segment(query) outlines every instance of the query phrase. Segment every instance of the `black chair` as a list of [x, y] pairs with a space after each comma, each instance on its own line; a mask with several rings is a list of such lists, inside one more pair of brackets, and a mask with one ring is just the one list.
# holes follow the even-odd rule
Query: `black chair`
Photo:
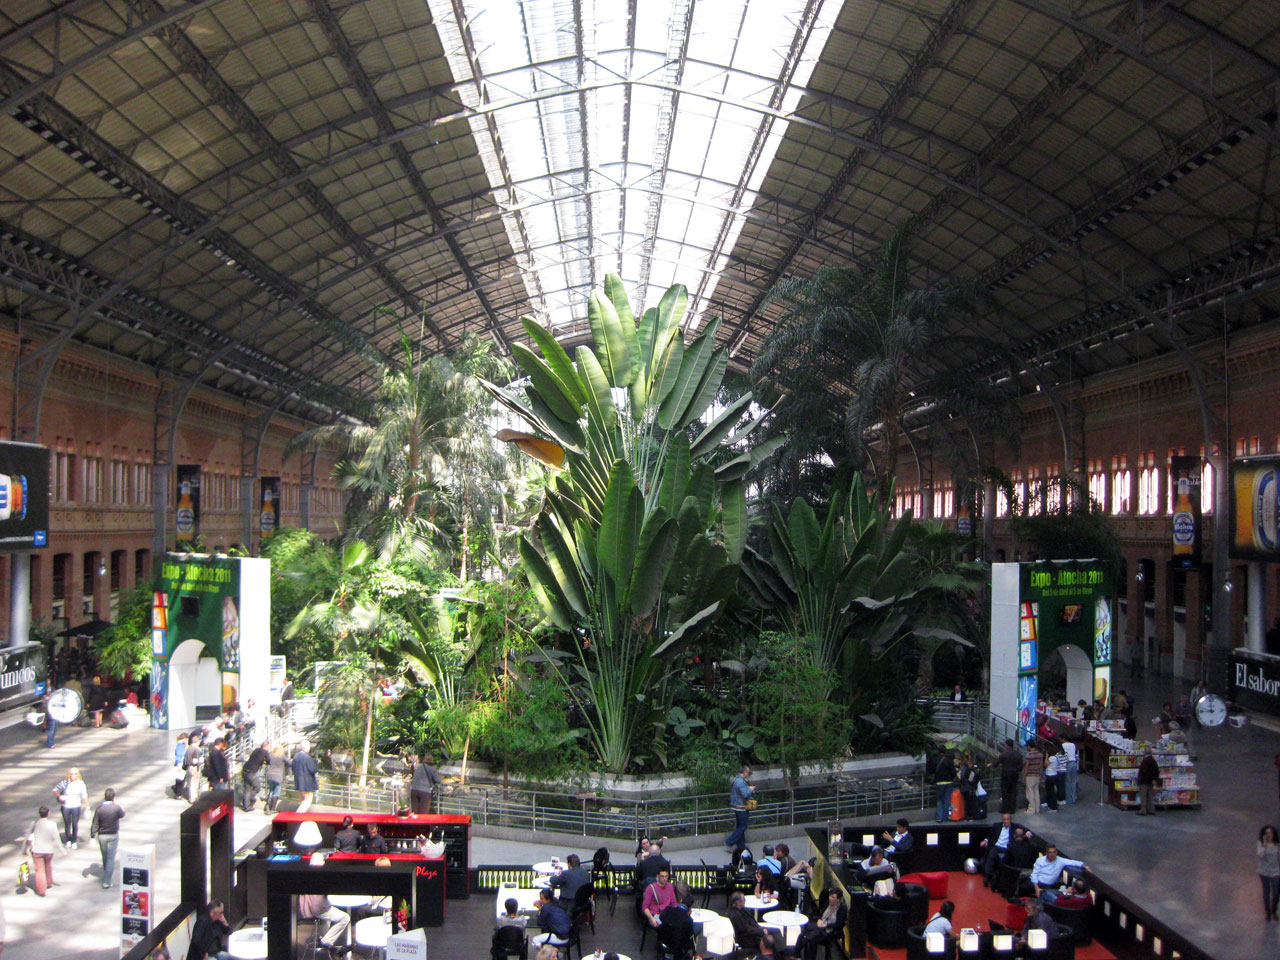
[[884, 909], [869, 903], [867, 910], [867, 940], [875, 946], [885, 948], [896, 948], [905, 946], [908, 926], [908, 913], [906, 909]]
[[567, 960], [572, 957], [572, 951], [575, 946], [577, 947], [579, 960], [582, 960], [581, 928], [581, 924], [575, 921], [571, 925], [568, 937], [565, 943], [555, 945], [560, 949], [564, 951], [564, 955]]
[[678, 940], [673, 940], [669, 936], [664, 940], [663, 931], [660, 927], [657, 937], [657, 960], [685, 960], [692, 957], [694, 941], [691, 929], [682, 932]]
[[491, 942], [491, 960], [507, 960], [512, 957], [516, 957], [520, 960], [527, 960], [528, 956], [529, 941], [524, 928], [512, 926], [504, 926], [495, 930]]
[[1091, 942], [1090, 923], [1090, 914], [1093, 907], [1064, 907], [1054, 903], [1046, 903], [1045, 908], [1046, 913], [1060, 926], [1070, 929], [1075, 943], [1079, 945], [1084, 945]]
[[1071, 928], [1063, 924], [1057, 924], [1056, 931], [1049, 937], [1049, 960], [1075, 960], [1076, 942], [1074, 932]]
[[594, 927], [595, 907], [594, 897], [595, 893], [594, 883], [589, 882], [581, 887], [576, 891], [570, 914], [571, 920], [580, 925], [584, 923], [590, 926], [593, 936], [596, 932]]
[[613, 873], [610, 865], [606, 864], [603, 868], [593, 868], [591, 872], [593, 886], [597, 892], [607, 895], [609, 904], [609, 913], [612, 918], [616, 907], [618, 896], [618, 888], [613, 882]]
[[706, 864], [704, 859], [702, 859], [704, 895], [702, 907], [707, 908], [713, 894], [723, 893], [726, 897], [726, 907], [733, 890], [728, 869], [724, 867], [713, 867]]
[[997, 865], [996, 891], [1007, 898], [1011, 898], [1018, 895], [1019, 880], [1023, 872], [1020, 868], [1012, 865], [1006, 861], [1002, 861]]
[[907, 916], [908, 926], [921, 925], [927, 923], [929, 916], [929, 890], [925, 885], [913, 883], [903, 883], [904, 897], [907, 907]]
[[958, 940], [954, 935], [945, 935], [944, 940], [944, 950], [941, 954], [928, 952], [925, 947], [924, 930], [924, 925], [916, 925], [908, 928], [906, 938], [906, 960], [937, 960], [942, 957], [946, 960], [954, 960], [957, 952]]

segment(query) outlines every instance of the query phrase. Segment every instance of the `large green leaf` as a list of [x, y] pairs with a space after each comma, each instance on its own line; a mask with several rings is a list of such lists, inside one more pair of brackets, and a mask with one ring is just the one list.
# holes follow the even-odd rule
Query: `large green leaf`
[[519, 550], [526, 574], [534, 588], [544, 612], [548, 619], [563, 630], [572, 630], [573, 623], [569, 606], [559, 587], [557, 579], [544, 559], [534, 546], [522, 537], [519, 543]]
[[570, 394], [570, 390], [543, 360], [543, 359], [519, 342], [513, 342], [511, 346], [512, 355], [517, 364], [528, 374], [533, 386], [555, 416], [564, 421], [575, 422], [581, 415], [579, 403]]
[[590, 295], [588, 309], [589, 324], [597, 348], [600, 352], [600, 362], [611, 386], [627, 387], [636, 373], [638, 354], [634, 321], [625, 330], [613, 304], [608, 298], [593, 291]]
[[587, 399], [587, 390], [580, 380], [566, 351], [548, 330], [536, 322], [533, 318], [527, 316], [522, 318], [522, 324], [530, 337], [543, 353], [547, 364], [578, 404], [585, 404]]
[[654, 336], [652, 356], [660, 358], [667, 344], [675, 340], [681, 339], [680, 326], [686, 312], [688, 300], [687, 288], [682, 284], [674, 284], [665, 291], [659, 302]]
[[789, 517], [787, 530], [789, 539], [797, 564], [807, 570], [811, 570], [817, 565], [820, 528], [812, 508], [804, 498], [797, 498], [793, 503]]
[[553, 438], [566, 449], [580, 454], [586, 441], [581, 425], [575, 420], [566, 420], [558, 416], [533, 385], [526, 387], [525, 392], [530, 407]]
[[695, 393], [688, 406], [679, 417], [678, 429], [695, 423], [711, 404], [722, 385], [727, 368], [728, 357], [728, 347], [722, 347], [714, 352]]
[[668, 637], [651, 652], [652, 657], [661, 657], [669, 651], [673, 652], [678, 649], [679, 645], [687, 639], [692, 639], [693, 632], [720, 608], [720, 600], [703, 608], [675, 628]]
[[745, 545], [748, 525], [747, 509], [744, 484], [740, 479], [725, 484], [721, 491], [721, 506], [726, 550], [730, 561], [734, 564], [740, 563]]
[[634, 564], [635, 551], [641, 532], [641, 497], [628, 464], [622, 460], [617, 460], [612, 465], [607, 493], [605, 499], [597, 542], [597, 554], [600, 567], [610, 576], [621, 591], [629, 584]]
[[589, 580], [595, 580], [598, 568], [594, 533], [587, 520], [583, 519], [573, 521], [574, 539], [578, 547], [578, 555], [585, 577]]
[[646, 546], [634, 570], [630, 586], [629, 599], [630, 610], [636, 617], [645, 617], [650, 614], [658, 602], [663, 584], [676, 550], [678, 534], [678, 521], [672, 517], [663, 521]]
[[695, 340], [685, 351], [675, 383], [661, 401], [658, 416], [658, 423], [665, 430], [675, 429], [697, 393], [709, 365], [714, 348], [714, 340], [707, 334], [715, 332], [710, 328]]
[[798, 580], [790, 549], [784, 533], [785, 528], [779, 515], [772, 523], [768, 525], [768, 533], [774, 566], [789, 589], [793, 592], [797, 591]]
[[608, 273], [605, 278], [604, 284], [605, 292], [613, 306], [620, 323], [624, 329], [634, 329], [636, 325], [631, 305], [622, 281], [616, 274]]
[[584, 618], [589, 616], [586, 588], [572, 541], [566, 538], [558, 526], [549, 515], [545, 514], [539, 518], [537, 525], [548, 567], [555, 577], [561, 593], [575, 613]]
[[682, 339], [678, 336], [671, 340], [665, 350], [656, 353], [652, 366], [651, 385], [647, 399], [647, 407], [660, 409], [662, 403], [671, 393], [678, 381], [686, 350]]
[[712, 451], [723, 438], [728, 435], [752, 401], [752, 395], [749, 391], [728, 406], [702, 430], [691, 446], [691, 455], [696, 458], [704, 456]]
[[588, 389], [588, 398], [587, 403], [589, 412], [595, 415], [596, 423], [603, 429], [612, 429], [617, 420], [617, 413], [612, 397], [609, 378], [595, 354], [585, 346], [578, 346], [576, 353], [579, 372]]
[[663, 463], [656, 500], [658, 506], [670, 516], [675, 516], [683, 503], [690, 480], [690, 449], [687, 435], [680, 433], [672, 436], [668, 446], [667, 455]]

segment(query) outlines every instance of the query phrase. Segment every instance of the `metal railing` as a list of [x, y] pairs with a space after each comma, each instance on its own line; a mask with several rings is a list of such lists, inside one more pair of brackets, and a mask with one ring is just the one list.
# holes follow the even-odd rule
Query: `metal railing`
[[964, 701], [940, 700], [929, 698], [922, 698], [915, 701], [919, 704], [928, 704], [932, 706], [934, 721], [940, 733], [951, 734], [972, 735], [976, 726], [980, 724], [982, 716], [988, 712], [988, 703], [984, 701]]

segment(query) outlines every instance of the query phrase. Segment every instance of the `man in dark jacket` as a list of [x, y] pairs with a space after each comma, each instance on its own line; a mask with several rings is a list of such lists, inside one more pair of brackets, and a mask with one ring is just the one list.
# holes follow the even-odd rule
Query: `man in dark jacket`
[[572, 905], [580, 888], [591, 881], [591, 873], [581, 866], [579, 857], [575, 854], [568, 854], [567, 861], [569, 866], [558, 875], [552, 877], [549, 882], [551, 888], [560, 890], [560, 902], [565, 905]]
[[985, 880], [988, 886], [995, 876], [999, 863], [1006, 857], [1016, 829], [1024, 829], [1014, 823], [1012, 812], [1002, 812], [1001, 821], [990, 828], [988, 836], [982, 841], [981, 846], [986, 851], [983, 864]]
[[115, 789], [108, 788], [104, 792], [104, 802], [95, 810], [90, 829], [90, 836], [98, 838], [103, 867], [103, 877], [102, 886], [106, 888], [111, 886], [114, 878], [115, 859], [119, 837], [119, 821], [125, 817], [125, 812], [119, 804], [115, 803]]
[[568, 942], [571, 929], [571, 923], [568, 913], [555, 901], [550, 888], [544, 888], [540, 893], [540, 907], [536, 923], [546, 932], [532, 938], [530, 942], [535, 949], [547, 944], [561, 946]]
[[661, 839], [652, 841], [649, 855], [637, 865], [637, 871], [638, 889], [642, 890], [646, 886], [654, 881], [660, 872], [671, 873], [671, 864], [662, 853], [662, 843]]
[[1035, 863], [1039, 856], [1039, 852], [1032, 842], [1028, 833], [1021, 827], [1014, 827], [1014, 838], [1010, 841], [1008, 851], [1006, 855], [1006, 862], [1020, 870], [1029, 870]]
[[1000, 750], [997, 758], [992, 764], [1000, 767], [1001, 813], [1016, 811], [1017, 785], [1023, 764], [1023, 758], [1012, 739], [1006, 739], [1004, 747]]
[[944, 750], [936, 762], [934, 778], [936, 797], [936, 813], [935, 818], [937, 822], [946, 822], [950, 816], [951, 794], [957, 782], [955, 765], [949, 750]]
[[389, 846], [386, 839], [380, 833], [377, 823], [370, 823], [367, 828], [367, 836], [362, 839], [360, 851], [365, 854], [386, 855], [389, 851]]
[[316, 765], [308, 751], [308, 745], [304, 740], [292, 758], [291, 763], [295, 789], [300, 793], [300, 801], [296, 812], [305, 812], [309, 809], [318, 786]]
[[211, 790], [226, 789], [229, 781], [229, 765], [225, 754], [226, 744], [225, 738], [220, 737], [214, 741], [212, 749], [208, 753], [205, 762], [205, 774], [209, 780]]
[[230, 933], [230, 928], [225, 920], [223, 903], [217, 899], [210, 901], [207, 912], [199, 916], [193, 930], [187, 960], [229, 960], [230, 955], [225, 952], [226, 939]]
[[260, 788], [260, 780], [262, 768], [270, 761], [270, 740], [265, 740], [249, 755], [242, 768], [242, 772], [244, 792], [243, 807], [244, 811], [251, 811], [256, 804], [257, 794]]
[[733, 928], [735, 941], [743, 953], [751, 957], [758, 950], [764, 931], [756, 919], [745, 907], [745, 895], [739, 891], [732, 894], [727, 914]]

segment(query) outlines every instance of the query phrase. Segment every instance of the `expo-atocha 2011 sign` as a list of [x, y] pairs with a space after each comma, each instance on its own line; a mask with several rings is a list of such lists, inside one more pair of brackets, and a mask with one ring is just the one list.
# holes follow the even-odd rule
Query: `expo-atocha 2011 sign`
[[1237, 649], [1232, 653], [1229, 668], [1229, 678], [1232, 690], [1231, 699], [1242, 706], [1274, 714], [1280, 714], [1280, 658]]

